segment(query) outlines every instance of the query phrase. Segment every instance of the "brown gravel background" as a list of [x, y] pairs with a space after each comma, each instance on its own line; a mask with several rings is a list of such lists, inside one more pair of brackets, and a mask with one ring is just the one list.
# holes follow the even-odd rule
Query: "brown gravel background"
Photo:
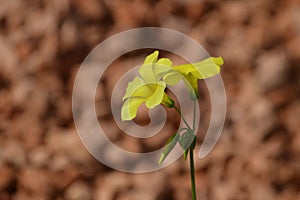
[[[171, 166], [160, 171], [141, 175], [121, 173], [102, 165], [88, 154], [78, 138], [73, 124], [71, 105], [72, 86], [77, 69], [89, 51], [106, 38], [121, 31], [136, 27], [147, 26], [165, 27], [180, 31], [190, 36], [202, 44], [211, 55], [224, 57], [225, 63], [222, 73], [227, 92], [228, 108], [226, 124], [221, 138], [211, 154], [203, 160], [196, 159], [197, 190], [199, 200], [300, 200], [300, 4], [299, 0], [246, 0], [242, 1], [200, 0], [166, 0], [162, 1], [142, 0], [125, 1], [107, 0], [0, 0], [0, 200], [64, 199], [71, 200], [181, 200], [190, 199], [190, 188], [188, 164], [181, 159]], [[120, 65], [143, 60], [144, 54], [137, 57], [133, 55], [116, 61], [106, 75], [104, 87], [99, 89], [100, 93], [97, 102], [97, 108], [100, 121], [111, 131], [111, 136], [122, 145], [134, 151], [148, 150], [162, 144], [163, 140], [152, 139], [141, 144], [130, 138], [124, 138], [119, 130], [115, 128], [107, 108], [112, 88], [116, 80], [115, 73], [121, 74]], [[204, 130], [209, 118], [209, 100], [204, 84], [199, 83], [203, 92], [201, 103], [203, 115], [201, 125]], [[171, 130], [177, 125], [171, 122], [166, 129]]]

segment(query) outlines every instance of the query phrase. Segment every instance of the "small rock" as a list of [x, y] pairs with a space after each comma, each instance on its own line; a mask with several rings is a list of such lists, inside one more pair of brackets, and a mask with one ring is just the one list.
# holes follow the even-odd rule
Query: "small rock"
[[64, 169], [70, 164], [70, 160], [64, 155], [59, 154], [55, 154], [51, 161], [50, 165], [50, 169], [52, 169], [54, 171], [60, 171]]
[[5, 75], [5, 77], [15, 77], [15, 72], [18, 65], [18, 58], [17, 58], [15, 50], [11, 44], [6, 39], [1, 36], [0, 37], [0, 47], [1, 73]]
[[264, 134], [274, 125], [275, 121], [274, 112], [272, 104], [266, 99], [261, 98], [254, 103], [253, 103], [246, 116], [246, 119], [247, 117], [249, 121], [248, 122], [250, 126], [249, 128], [251, 127], [255, 127], [255, 132], [257, 132], [262, 138]]
[[48, 135], [46, 140], [47, 146], [51, 154], [52, 153], [62, 153], [66, 156], [71, 160], [80, 163], [85, 163], [89, 161], [91, 157], [81, 142], [77, 133], [73, 130], [55, 129], [51, 130], [47, 133]]
[[53, 186], [54, 187], [60, 190], [62, 190], [69, 186], [71, 183], [79, 177], [79, 172], [77, 168], [71, 165], [64, 168], [59, 171], [51, 171], [49, 176], [49, 180]]
[[19, 179], [21, 186], [34, 193], [39, 194], [49, 194], [51, 190], [48, 179], [47, 172], [44, 170], [30, 167], [22, 170], [20, 174]]
[[273, 88], [277, 86], [285, 81], [287, 77], [286, 78], [287, 61], [285, 53], [281, 51], [278, 50], [270, 52], [267, 52], [258, 57], [257, 62], [257, 68], [255, 72], [258, 82], [263, 90], [267, 90]]
[[96, 179], [96, 183], [94, 195], [94, 199], [98, 199], [113, 200], [116, 192], [127, 189], [130, 185], [131, 184], [131, 180], [129, 179], [128, 175], [125, 174], [120, 172], [114, 172], [110, 174], [109, 174], [104, 177], [105, 176], [98, 176]]
[[67, 21], [63, 23], [61, 30], [61, 43], [63, 49], [68, 50], [76, 45], [76, 41], [78, 41], [78, 35], [76, 34], [78, 30], [74, 22], [70, 20], [65, 20]]
[[49, 154], [46, 148], [41, 146], [40, 146], [31, 150], [28, 155], [29, 160], [32, 165], [39, 167], [46, 166], [48, 163], [49, 158]]
[[264, 200], [271, 200], [275, 199], [275, 193], [274, 193], [272, 188], [271, 185], [270, 185], [264, 181], [262, 181], [252, 185], [252, 187], [249, 187], [249, 191], [250, 195], [249, 194], [249, 199]]
[[[159, 193], [163, 190], [164, 186], [164, 181], [163, 181], [166, 177], [167, 176], [163, 173], [159, 171], [158, 172], [154, 172], [146, 174], [137, 174], [133, 175], [132, 174], [133, 178], [134, 189], [135, 187], [137, 191], [141, 190], [150, 193], [154, 191], [155, 191], [157, 195]], [[153, 196], [153, 199], [155, 199], [155, 196]], [[150, 197], [150, 195], [147, 196]], [[146, 180], [148, 181], [145, 181]]]
[[2, 157], [3, 161], [7, 161], [9, 163], [14, 165], [15, 166], [20, 167], [25, 164], [26, 160], [25, 155], [25, 151], [22, 145], [19, 141], [12, 139], [9, 140], [8, 139], [2, 148]]
[[[26, 18], [25, 29], [25, 33], [34, 37], [39, 37], [45, 34], [45, 33], [50, 34], [56, 31], [57, 20], [57, 16], [54, 15], [50, 9], [44, 10], [45, 9], [41, 9], [37, 10], [34, 10], [34, 12], [30, 12], [30, 13]], [[38, 19], [40, 20], [35, 20]]]
[[66, 199], [67, 200], [91, 200], [92, 198], [92, 192], [89, 186], [84, 182], [80, 181], [76, 181], [76, 182], [69, 186], [66, 191], [64, 195]]
[[133, 191], [129, 191], [125, 193], [125, 192], [120, 195], [121, 197], [117, 199], [120, 200], [141, 200], [139, 199], [148, 200], [154, 200], [158, 199], [156, 197], [156, 191], [155, 193], [153, 192], [138, 190], [131, 190]]

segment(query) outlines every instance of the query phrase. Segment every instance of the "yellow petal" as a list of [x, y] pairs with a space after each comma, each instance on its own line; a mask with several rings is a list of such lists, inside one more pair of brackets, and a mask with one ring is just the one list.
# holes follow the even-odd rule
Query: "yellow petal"
[[172, 61], [170, 59], [166, 58], [162, 58], [158, 60], [157, 63], [158, 64], [171, 67], [172, 65]]
[[155, 86], [151, 86], [154, 88], [154, 91], [152, 95], [146, 98], [145, 103], [147, 107], [148, 108], [152, 108], [161, 103], [163, 99], [164, 94], [164, 90], [166, 86], [166, 83], [162, 81], [159, 81]]
[[172, 70], [170, 71], [164, 75], [163, 80], [164, 81], [169, 85], [173, 85], [177, 84], [180, 80], [184, 78], [183, 75], [182, 75], [178, 72], [174, 70]]
[[169, 85], [173, 85], [177, 84], [180, 80], [183, 80], [184, 84], [185, 84], [190, 96], [191, 96], [193, 100], [198, 94], [198, 87], [197, 78], [192, 75], [194, 74], [188, 73], [187, 75], [183, 74], [181, 74], [178, 72], [174, 70], [169, 72], [163, 77], [163, 81], [164, 81]]
[[224, 63], [224, 61], [222, 57], [211, 57], [211, 58], [215, 64], [220, 65], [218, 66], [222, 66]]
[[196, 70], [194, 69], [196, 68], [192, 65], [194, 64], [186, 64], [182, 65], [174, 66], [174, 69], [181, 73], [186, 75], [192, 71]]
[[144, 64], [149, 64], [156, 63], [158, 58], [159, 52], [160, 51], [154, 51], [152, 54], [148, 55], [144, 61], [143, 65]]
[[135, 94], [133, 93], [138, 93], [136, 94], [135, 95], [137, 96], [142, 87], [145, 85], [144, 81], [139, 77], [135, 77], [135, 79], [133, 81], [129, 82], [127, 87], [126, 92], [123, 98], [123, 100], [124, 100], [134, 95]]
[[155, 76], [160, 76], [159, 78], [163, 78], [161, 76], [165, 73], [170, 70], [172, 69], [172, 61], [170, 59], [166, 58], [162, 58], [157, 61], [155, 66], [154, 71]]
[[194, 74], [189, 73], [189, 74], [185, 76], [185, 77], [188, 82], [189, 83], [185, 82], [185, 83], [189, 93], [190, 97], [192, 97], [192, 99], [193, 99], [198, 96], [198, 79], [194, 76], [192, 75]]
[[123, 121], [128, 120], [130, 120], [136, 117], [139, 106], [146, 100], [144, 98], [140, 98], [132, 97], [134, 98], [129, 98], [123, 103], [121, 111], [121, 117]]
[[162, 58], [158, 60], [154, 67], [154, 74], [157, 80], [160, 80], [168, 71], [172, 70], [172, 63], [170, 59], [164, 58]]
[[154, 74], [154, 70], [153, 69], [155, 64], [151, 63], [153, 64], [144, 64], [139, 68], [139, 72], [141, 76], [145, 81], [146, 82], [156, 82], [156, 78]]
[[133, 94], [132, 96], [135, 97], [140, 97], [147, 98], [153, 94], [154, 90], [150, 87], [149, 88], [148, 84], [145, 84], [145, 85], [138, 88], [136, 90]]
[[220, 67], [224, 62], [222, 58], [221, 57], [215, 58], [216, 57], [211, 57], [199, 62], [190, 64], [186, 64], [177, 66], [174, 66], [175, 69], [181, 73], [188, 75], [188, 73], [192, 73], [193, 75], [194, 76], [199, 79], [203, 79], [211, 77], [220, 73]]
[[142, 78], [147, 82], [156, 82], [156, 78], [154, 72], [154, 66], [157, 61], [159, 52], [157, 51], [156, 51], [149, 55], [148, 55], [144, 61], [143, 65], [139, 68], [139, 72]]
[[203, 79], [211, 77], [216, 75], [220, 73], [220, 65], [222, 65], [224, 63], [222, 58], [221, 57], [217, 58], [211, 57], [212, 58], [208, 58], [201, 62], [193, 64], [195, 65], [196, 71], [192, 74], [195, 76], [199, 79]]

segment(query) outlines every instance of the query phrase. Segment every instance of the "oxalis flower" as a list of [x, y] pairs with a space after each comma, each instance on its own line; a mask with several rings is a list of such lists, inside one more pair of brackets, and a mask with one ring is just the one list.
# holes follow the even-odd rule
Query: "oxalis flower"
[[[220, 73], [220, 67], [225, 63], [221, 57], [210, 57], [200, 62], [175, 66], [172, 66], [172, 62], [166, 58], [162, 58], [158, 60], [158, 51], [156, 51], [148, 56], [147, 56], [143, 64], [140, 68], [139, 71], [140, 76], [135, 77], [135, 79], [129, 83], [125, 94], [122, 101], [124, 101], [121, 112], [121, 116], [122, 120], [130, 120], [136, 117], [139, 106], [143, 103], [145, 103], [146, 107], [150, 109], [160, 104], [175, 109], [183, 121], [186, 127], [181, 128], [172, 135], [169, 139], [163, 150], [162, 154], [159, 160], [160, 165], [162, 163], [176, 145], [179, 144], [184, 151], [184, 159], [186, 159], [188, 154], [190, 155], [190, 167], [192, 195], [192, 199], [196, 200], [196, 190], [193, 152], [197, 141], [196, 134], [197, 130], [195, 129], [196, 117], [196, 105], [198, 94], [198, 80], [201, 79], [209, 78]], [[166, 85], [176, 85], [180, 80], [183, 80], [190, 95], [190, 96], [194, 101], [194, 107], [193, 114], [194, 118], [192, 124], [189, 124], [179, 109], [174, 102], [165, 92]]]
[[124, 102], [121, 111], [121, 117], [123, 121], [128, 120], [135, 118], [139, 107], [142, 103], [145, 103], [146, 107], [150, 109], [160, 104], [170, 107], [174, 107], [174, 102], [164, 91], [166, 87], [166, 83], [163, 81], [161, 81], [162, 77], [169, 71], [172, 70], [172, 62], [166, 58], [162, 58], [158, 60], [158, 56], [159, 52], [157, 51], [147, 56], [142, 66], [140, 67], [139, 72], [141, 77], [136, 77], [133, 81], [129, 82], [126, 92], [123, 98]]
[[[220, 73], [220, 68], [224, 63], [222, 57], [211, 57], [196, 63], [180, 65], [172, 67], [176, 70], [170, 70], [163, 78], [163, 79], [166, 83], [170, 85], [174, 85], [178, 83], [181, 79], [183, 80], [189, 92], [191, 98], [194, 99], [198, 97], [198, 79], [204, 79], [209, 78], [216, 75]], [[183, 74], [183, 79], [182, 77]]]

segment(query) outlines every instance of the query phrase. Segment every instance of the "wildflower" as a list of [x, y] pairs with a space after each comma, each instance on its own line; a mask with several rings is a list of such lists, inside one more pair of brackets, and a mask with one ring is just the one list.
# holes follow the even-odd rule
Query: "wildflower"
[[172, 63], [169, 59], [165, 58], [158, 59], [158, 51], [156, 51], [148, 56], [147, 56], [142, 66], [140, 67], [139, 72], [141, 77], [137, 77], [132, 81], [128, 85], [126, 92], [123, 98], [124, 103], [121, 110], [121, 116], [122, 120], [130, 120], [136, 117], [137, 112], [139, 107], [142, 103], [145, 103], [146, 107], [150, 109], [160, 104], [170, 107], [174, 107], [174, 102], [164, 91], [166, 87], [166, 83], [160, 79], [165, 75], [165, 73], [172, 69]]

